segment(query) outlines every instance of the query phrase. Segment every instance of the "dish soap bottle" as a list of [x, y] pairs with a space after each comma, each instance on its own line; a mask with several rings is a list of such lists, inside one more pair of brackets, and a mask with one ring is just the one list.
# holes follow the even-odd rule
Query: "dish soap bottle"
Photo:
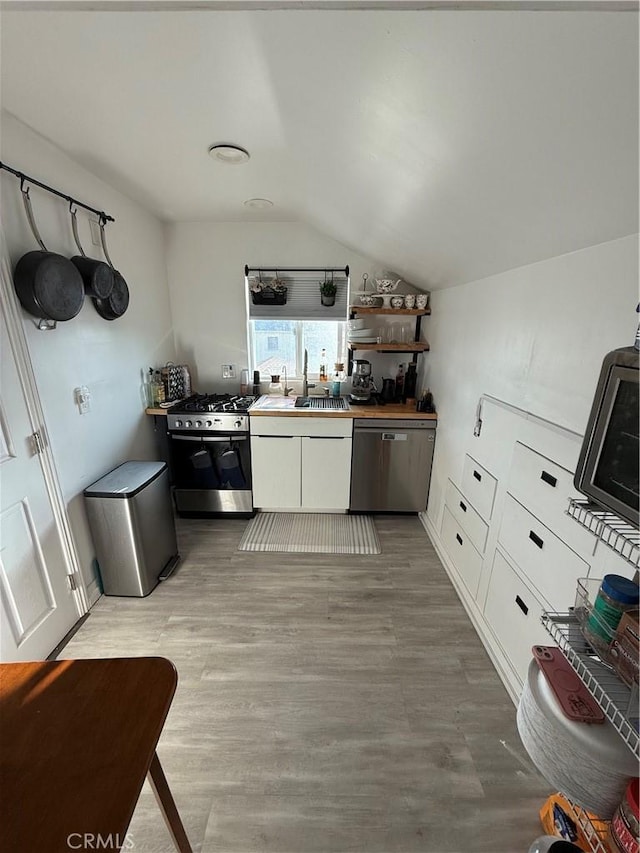
[[337, 361], [334, 365], [334, 373], [332, 383], [331, 392], [333, 397], [340, 397], [341, 383], [344, 380], [344, 364]]
[[326, 352], [325, 348], [322, 348], [321, 353], [320, 362], [319, 379], [322, 383], [328, 381], [328, 369]]

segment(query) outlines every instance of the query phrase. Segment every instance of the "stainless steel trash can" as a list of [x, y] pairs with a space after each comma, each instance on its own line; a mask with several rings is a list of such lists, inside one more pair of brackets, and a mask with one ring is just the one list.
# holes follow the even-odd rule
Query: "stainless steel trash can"
[[160, 576], [170, 572], [178, 560], [178, 554], [174, 520], [171, 504], [167, 464], [162, 462], [128, 461], [113, 470], [84, 490], [85, 501], [89, 523], [92, 532], [105, 595], [142, 597], [149, 594], [158, 583]]

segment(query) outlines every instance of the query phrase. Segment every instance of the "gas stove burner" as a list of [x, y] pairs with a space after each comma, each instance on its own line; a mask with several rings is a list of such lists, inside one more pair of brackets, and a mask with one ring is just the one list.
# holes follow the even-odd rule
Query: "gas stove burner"
[[170, 409], [170, 414], [207, 413], [232, 413], [246, 412], [251, 405], [258, 398], [250, 395], [244, 396], [225, 394], [195, 394]]

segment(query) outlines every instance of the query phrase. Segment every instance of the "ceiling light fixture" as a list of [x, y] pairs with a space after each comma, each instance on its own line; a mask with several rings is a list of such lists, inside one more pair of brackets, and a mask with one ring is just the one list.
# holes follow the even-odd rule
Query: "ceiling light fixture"
[[211, 157], [224, 163], [233, 165], [247, 162], [250, 158], [249, 152], [240, 146], [228, 143], [213, 144], [209, 147], [208, 152]]
[[266, 209], [274, 206], [274, 204], [271, 200], [264, 198], [252, 198], [244, 201], [244, 206], [254, 209]]

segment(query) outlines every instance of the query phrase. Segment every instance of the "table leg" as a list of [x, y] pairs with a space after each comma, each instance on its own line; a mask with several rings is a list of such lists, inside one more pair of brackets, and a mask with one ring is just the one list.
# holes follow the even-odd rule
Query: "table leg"
[[148, 779], [176, 848], [181, 853], [192, 853], [192, 849], [177, 809], [163, 770], [156, 752], [155, 751], [148, 773]]

